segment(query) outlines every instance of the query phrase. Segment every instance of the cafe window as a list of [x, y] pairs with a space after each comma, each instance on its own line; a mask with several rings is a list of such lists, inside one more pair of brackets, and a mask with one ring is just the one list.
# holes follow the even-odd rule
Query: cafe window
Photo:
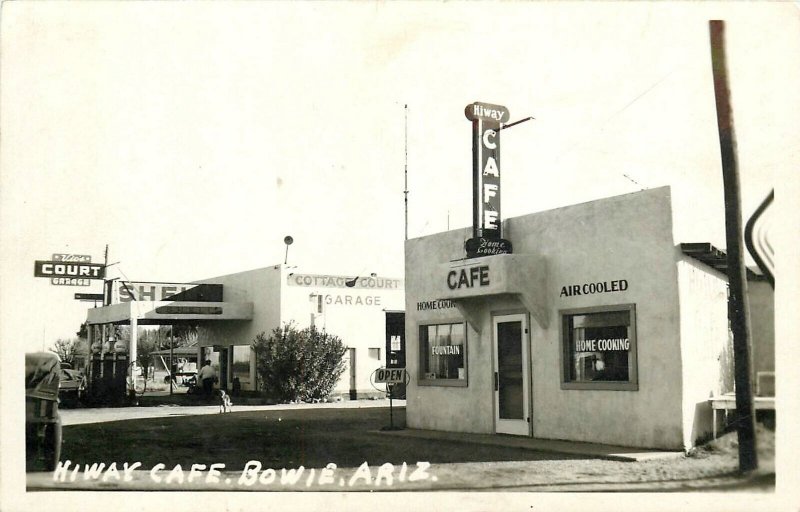
[[464, 323], [448, 323], [444, 324], [426, 325], [420, 326], [420, 351], [421, 363], [420, 384], [445, 385], [466, 386], [467, 379], [466, 372], [466, 335]]
[[638, 390], [638, 381], [636, 349], [635, 305], [608, 306], [561, 311], [561, 336], [563, 349], [562, 364], [562, 389]]

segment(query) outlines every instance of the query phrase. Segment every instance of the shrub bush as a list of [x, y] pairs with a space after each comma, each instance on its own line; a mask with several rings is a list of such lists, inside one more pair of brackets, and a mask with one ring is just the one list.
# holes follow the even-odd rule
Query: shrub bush
[[259, 388], [270, 397], [285, 401], [292, 400], [306, 401], [325, 398], [329, 396], [345, 369], [344, 355], [347, 350], [340, 338], [327, 332], [318, 330], [314, 326], [299, 330], [291, 323], [281, 327], [275, 328], [268, 337], [264, 331], [253, 340], [252, 347], [256, 355], [256, 370]]

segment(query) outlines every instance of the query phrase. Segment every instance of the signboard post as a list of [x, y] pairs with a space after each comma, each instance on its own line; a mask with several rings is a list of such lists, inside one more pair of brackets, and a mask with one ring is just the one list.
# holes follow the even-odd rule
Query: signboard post
[[407, 383], [407, 373], [405, 368], [380, 368], [374, 371], [374, 383], [377, 384], [381, 383], [386, 384], [386, 388], [390, 403], [390, 423], [389, 427], [385, 427], [384, 430], [398, 430], [401, 428], [393, 426], [393, 405], [394, 385], [400, 383]]

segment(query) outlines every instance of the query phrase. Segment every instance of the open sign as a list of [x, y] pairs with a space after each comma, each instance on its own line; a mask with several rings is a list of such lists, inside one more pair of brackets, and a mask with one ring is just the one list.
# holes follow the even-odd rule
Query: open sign
[[375, 371], [375, 383], [404, 383], [406, 379], [406, 372], [405, 368], [382, 368]]

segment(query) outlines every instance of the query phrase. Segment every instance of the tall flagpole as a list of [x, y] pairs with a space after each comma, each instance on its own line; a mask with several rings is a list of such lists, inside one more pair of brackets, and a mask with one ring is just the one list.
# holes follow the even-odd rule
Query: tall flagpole
[[405, 221], [405, 240], [408, 240], [408, 169], [408, 109], [407, 104], [404, 105], [405, 123], [405, 154], [404, 191]]

